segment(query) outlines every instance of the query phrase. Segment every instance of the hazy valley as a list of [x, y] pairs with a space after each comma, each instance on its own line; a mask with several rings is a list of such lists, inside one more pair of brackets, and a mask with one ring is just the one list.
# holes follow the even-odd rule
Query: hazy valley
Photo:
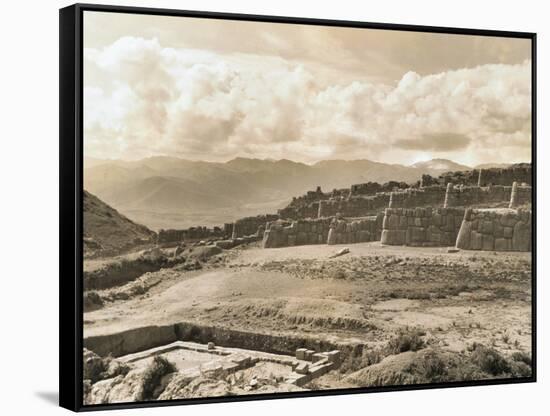
[[421, 162], [408, 166], [363, 160], [346, 161], [342, 160], [328, 160], [309, 165], [288, 160], [270, 160], [238, 158], [222, 163], [195, 161], [169, 157], [152, 157], [136, 161], [86, 159], [85, 164], [84, 188], [118, 210], [129, 218], [154, 230], [162, 228], [184, 228], [199, 225], [212, 226], [234, 221], [238, 218], [268, 212], [273, 212], [287, 205], [293, 196], [302, 194], [319, 186], [325, 191], [346, 187], [353, 183], [399, 181], [412, 183], [420, 179], [422, 174], [438, 175], [443, 172], [472, 169], [467, 166], [443, 159], [437, 159]]

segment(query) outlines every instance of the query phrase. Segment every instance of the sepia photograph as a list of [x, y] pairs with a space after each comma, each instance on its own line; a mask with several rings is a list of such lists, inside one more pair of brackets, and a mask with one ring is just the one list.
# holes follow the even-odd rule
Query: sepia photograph
[[82, 15], [82, 351], [82, 401], [85, 406], [113, 404], [306, 393], [505, 382], [534, 379], [533, 254], [534, 249], [533, 94], [533, 39], [524, 37], [337, 25], [85, 10]]

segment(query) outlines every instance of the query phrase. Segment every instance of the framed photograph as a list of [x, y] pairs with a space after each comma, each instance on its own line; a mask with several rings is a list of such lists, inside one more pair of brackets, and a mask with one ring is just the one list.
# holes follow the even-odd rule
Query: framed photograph
[[73, 410], [90, 410], [529, 382], [536, 381], [536, 237], [536, 34], [528, 33], [94, 5], [74, 5], [60, 10], [60, 405]]

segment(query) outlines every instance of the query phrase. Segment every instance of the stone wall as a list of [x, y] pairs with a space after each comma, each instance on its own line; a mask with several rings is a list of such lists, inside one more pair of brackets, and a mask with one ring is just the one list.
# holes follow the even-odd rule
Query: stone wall
[[[384, 200], [389, 198], [391, 191], [396, 197], [391, 207], [411, 208], [417, 206], [442, 206], [445, 198], [445, 191], [448, 183], [470, 187], [480, 186], [494, 188], [486, 193], [480, 192], [478, 199], [482, 198], [480, 203], [500, 201], [498, 193], [503, 190], [494, 186], [504, 186], [509, 187], [515, 182], [531, 185], [532, 179], [532, 169], [531, 164], [518, 164], [505, 168], [476, 169], [465, 171], [446, 172], [437, 177], [422, 174], [422, 179], [415, 185], [410, 185], [404, 182], [391, 181], [383, 184], [372, 182], [351, 185], [351, 188], [337, 189], [324, 194], [319, 186], [316, 190], [292, 199], [288, 206], [278, 211], [281, 218], [286, 219], [300, 219], [333, 216], [339, 213], [347, 217], [373, 215], [378, 210], [389, 206]], [[470, 198], [475, 201], [477, 196], [464, 194], [463, 198]], [[476, 193], [467, 189], [466, 193]], [[484, 196], [489, 199], [483, 201]]]
[[206, 227], [202, 227], [193, 227], [186, 229], [166, 229], [168, 230], [161, 229], [158, 234], [158, 244], [186, 241], [190, 241], [223, 237], [224, 235], [224, 230], [219, 227], [210, 228]]
[[532, 168], [531, 164], [516, 164], [518, 165], [513, 165], [507, 168], [503, 168], [481, 169], [478, 179], [477, 185], [481, 186], [494, 185], [504, 185], [511, 186], [513, 182], [524, 183], [532, 186]]
[[378, 215], [365, 218], [360, 218], [347, 220], [334, 218], [331, 222], [327, 240], [326, 241], [328, 245], [337, 244], [349, 244], [373, 241], [380, 241], [382, 228], [382, 224], [384, 215], [381, 213]]
[[225, 223], [224, 226], [224, 237], [228, 237], [226, 238], [232, 237], [233, 233], [233, 231], [234, 223]]
[[516, 208], [525, 205], [530, 205], [532, 202], [532, 186], [519, 186], [516, 181], [512, 187], [509, 208]]
[[520, 205], [528, 204], [532, 204], [532, 187], [530, 186], [519, 186], [518, 189], [517, 204]]
[[418, 188], [412, 188], [400, 190], [393, 192], [380, 192], [373, 195], [356, 195], [346, 198], [338, 197], [325, 200], [316, 201], [299, 207], [288, 207], [278, 211], [281, 218], [286, 219], [298, 219], [331, 217], [340, 214], [345, 217], [360, 217], [374, 215], [386, 208], [390, 205], [390, 198], [393, 198], [391, 207], [411, 207], [432, 205], [437, 206], [442, 206], [445, 198], [445, 187], [439, 186], [433, 186], [420, 189]]
[[456, 247], [462, 249], [471, 250], [504, 251], [531, 251], [532, 223], [532, 216], [530, 211], [507, 209], [467, 209], [456, 242]]
[[[416, 185], [410, 186], [405, 183], [392, 181], [382, 184], [371, 182], [353, 185], [347, 189], [336, 189], [328, 193], [323, 193], [320, 187], [292, 200], [288, 207], [278, 210], [278, 214], [243, 218], [232, 224], [225, 224], [222, 231], [226, 237], [236, 238], [262, 234], [267, 223], [275, 223], [263, 244], [272, 247], [307, 244], [317, 244], [327, 242], [328, 228], [318, 232], [317, 227], [325, 227], [326, 221], [312, 221], [318, 219], [324, 220], [336, 217], [357, 218], [375, 216], [388, 207], [403, 211], [390, 211], [389, 226], [382, 231], [380, 227], [381, 238], [388, 244], [433, 245], [452, 245], [462, 221], [455, 221], [465, 210], [454, 210], [450, 208], [480, 207], [491, 206], [516, 208], [531, 204], [532, 190], [530, 186], [531, 180], [532, 169], [530, 164], [518, 164], [505, 168], [496, 168], [445, 173], [436, 178], [425, 174]], [[376, 232], [368, 221], [351, 225], [350, 221], [341, 219], [335, 222], [337, 227], [346, 227], [346, 231], [334, 231], [334, 236], [344, 233], [351, 237], [340, 237], [345, 241], [371, 241], [371, 235]], [[393, 216], [407, 219], [398, 218], [399, 224], [395, 227]], [[301, 226], [317, 228], [297, 231]], [[365, 231], [357, 238], [356, 231]], [[422, 211], [415, 208], [430, 207]], [[283, 223], [277, 220], [288, 221]]]
[[293, 197], [291, 202], [288, 204], [287, 208], [298, 208], [311, 203], [311, 202], [315, 202], [324, 199], [329, 199], [331, 196], [331, 194], [322, 192], [321, 188], [317, 187], [316, 191], [308, 191], [303, 195], [297, 197]]
[[240, 237], [252, 235], [257, 234], [260, 227], [261, 226], [265, 227], [268, 222], [276, 221], [280, 216], [276, 214], [266, 214], [252, 217], [246, 217], [239, 219], [233, 224], [233, 228], [232, 237], [234, 239]]
[[473, 205], [478, 205], [500, 203], [509, 203], [511, 195], [512, 186], [504, 186], [499, 185], [495, 186], [480, 187], [476, 186], [450, 186], [446, 197], [447, 207], [465, 207]]
[[456, 208], [424, 208], [418, 207], [413, 209], [401, 208], [389, 208], [385, 210], [382, 227], [381, 243], [389, 245], [426, 246], [454, 246], [464, 215], [464, 209]]
[[301, 220], [291, 221], [293, 222], [277, 221], [268, 223], [264, 235], [262, 244], [264, 248], [271, 248], [292, 246], [314, 244], [326, 244], [332, 218], [320, 218], [322, 219]]
[[476, 169], [464, 171], [455, 171], [443, 173], [438, 178], [427, 175], [422, 175], [421, 186], [438, 185], [446, 186], [449, 183], [466, 185], [467, 186], [481, 186], [498, 185], [511, 186], [513, 182], [524, 183], [532, 186], [532, 164], [516, 164], [505, 168], [498, 168]]
[[390, 181], [383, 184], [376, 182], [370, 182], [359, 184], [355, 184], [351, 186], [350, 191], [350, 195], [373, 195], [377, 193], [384, 192], [389, 192], [393, 191], [397, 189], [405, 189], [410, 187], [410, 185], [404, 182]]
[[289, 206], [282, 209], [278, 210], [278, 214], [280, 218], [285, 219], [289, 219], [293, 220], [311, 218], [318, 218], [319, 205], [322, 201], [309, 202], [309, 203], [298, 206]]
[[305, 219], [295, 220], [290, 222], [281, 220], [268, 224], [264, 233], [263, 244], [263, 248], [270, 248], [317, 244], [345, 244], [374, 241], [379, 241], [382, 229], [383, 213], [378, 214], [380, 215], [361, 218], [352, 218], [346, 219], [333, 217], [329, 217], [313, 219]]
[[340, 189], [335, 189], [329, 193], [323, 193], [319, 187], [316, 191], [310, 191], [299, 197], [293, 198], [292, 202], [286, 207], [278, 210], [279, 216], [283, 219], [302, 219], [335, 216], [338, 212], [347, 217], [357, 217], [376, 214], [379, 211], [387, 206], [389, 199], [389, 192], [396, 190], [400, 190], [407, 189], [410, 185], [404, 182], [391, 181], [383, 184], [375, 182], [369, 182], [361, 184], [354, 184], [350, 188]]
[[425, 206], [432, 206], [434, 207], [443, 206], [446, 190], [445, 186], [436, 185], [420, 188], [410, 188], [402, 191], [392, 192], [388, 206], [391, 208], [409, 208]]
[[[339, 199], [348, 198], [350, 195], [350, 188], [336, 189], [328, 193], [323, 193], [320, 186], [314, 191], [309, 191], [305, 194], [297, 197], [293, 197], [291, 202], [284, 208], [278, 211], [279, 215], [283, 218], [295, 219], [304, 218], [315, 218], [317, 214], [318, 204], [319, 201], [326, 200], [333, 198]], [[314, 212], [314, 216], [309, 215], [310, 212]]]
[[330, 217], [339, 214], [345, 217], [360, 217], [374, 215], [381, 211], [389, 205], [390, 193], [378, 193], [372, 196], [360, 197], [352, 197], [348, 199], [332, 199], [325, 201], [321, 201], [318, 211], [318, 217]]
[[455, 184], [459, 184], [471, 186], [477, 186], [479, 179], [479, 169], [472, 169], [474, 170], [460, 171], [446, 172], [442, 174], [436, 178], [432, 178], [434, 183], [438, 183], [441, 185], [445, 186], [449, 183]]

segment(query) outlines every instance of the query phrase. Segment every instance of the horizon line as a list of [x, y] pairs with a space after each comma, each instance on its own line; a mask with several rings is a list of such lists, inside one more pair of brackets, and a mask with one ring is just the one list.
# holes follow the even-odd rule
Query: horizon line
[[86, 159], [98, 162], [126, 162], [124, 163], [141, 162], [150, 159], [159, 159], [163, 158], [191, 162], [197, 162], [217, 164], [226, 164], [237, 160], [260, 161], [276, 163], [285, 161], [297, 164], [301, 164], [307, 166], [313, 166], [319, 163], [332, 161], [343, 162], [356, 162], [363, 161], [390, 165], [397, 165], [407, 167], [414, 167], [418, 164], [436, 161], [444, 161], [453, 163], [473, 169], [479, 166], [488, 165], [503, 165], [526, 164], [532, 164], [532, 161], [491, 162], [478, 164], [473, 166], [458, 162], [451, 159], [443, 158], [434, 158], [415, 162], [411, 164], [384, 162], [367, 158], [347, 159], [340, 158], [332, 159], [320, 159], [314, 162], [306, 162], [298, 161], [287, 158], [276, 159], [272, 158], [237, 156], [224, 161], [200, 159], [190, 159], [178, 156], [162, 155], [154, 155], [135, 159], [109, 158], [101, 158], [93, 156], [84, 156], [84, 164], [86, 164]]

